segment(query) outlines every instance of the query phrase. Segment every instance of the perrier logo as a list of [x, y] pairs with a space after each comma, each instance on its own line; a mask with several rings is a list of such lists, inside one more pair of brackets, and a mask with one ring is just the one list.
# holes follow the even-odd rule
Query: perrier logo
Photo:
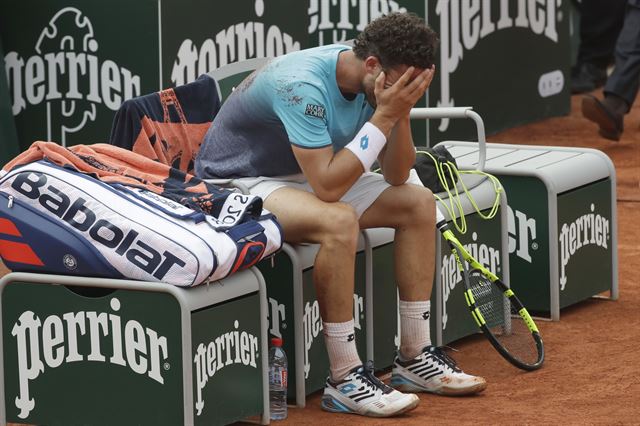
[[[128, 368], [134, 373], [146, 376], [160, 384], [165, 384], [162, 374], [169, 356], [167, 338], [156, 331], [132, 319], [125, 321], [117, 314], [121, 306], [119, 299], [113, 297], [110, 302], [111, 312], [82, 311], [65, 313], [61, 315], [50, 315], [44, 318], [29, 310], [21, 313], [11, 329], [11, 334], [15, 339], [17, 347], [17, 371], [19, 386], [19, 395], [15, 396], [15, 405], [19, 410], [18, 417], [25, 420], [36, 406], [36, 398], [30, 394], [30, 384], [48, 369], [55, 368], [71, 363], [94, 362], [114, 364]], [[85, 354], [80, 348], [88, 348]]]
[[45, 104], [47, 131], [47, 140], [56, 141], [66, 147], [66, 135], [80, 131], [90, 121], [95, 121], [97, 114], [97, 105], [103, 105], [115, 112], [123, 101], [140, 95], [140, 76], [108, 59], [102, 59], [98, 56], [99, 48], [91, 21], [78, 8], [66, 7], [57, 12], [38, 36], [34, 46], [35, 54], [29, 57], [22, 57], [18, 52], [10, 51], [5, 56], [5, 65], [12, 102], [12, 112], [15, 117], [30, 107]]

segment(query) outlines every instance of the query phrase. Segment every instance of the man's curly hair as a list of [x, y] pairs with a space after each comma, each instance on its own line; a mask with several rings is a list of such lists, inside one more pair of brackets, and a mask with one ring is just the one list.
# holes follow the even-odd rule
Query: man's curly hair
[[356, 56], [363, 60], [370, 56], [374, 56], [378, 58], [383, 68], [391, 68], [401, 65], [415, 66], [419, 68], [430, 68], [434, 61], [439, 41], [438, 36], [425, 22], [422, 18], [413, 13], [406, 13], [394, 12], [376, 19], [368, 24], [355, 40], [353, 50]]

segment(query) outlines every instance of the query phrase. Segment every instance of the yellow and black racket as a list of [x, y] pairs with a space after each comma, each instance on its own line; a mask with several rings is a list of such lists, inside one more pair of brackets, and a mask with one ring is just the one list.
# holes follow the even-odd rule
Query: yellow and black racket
[[517, 367], [526, 370], [536, 370], [542, 366], [544, 359], [544, 345], [537, 327], [533, 319], [512, 290], [508, 287], [494, 274], [472, 257], [449, 228], [442, 214], [438, 211], [437, 226], [450, 247], [464, 278], [466, 302], [475, 321], [486, 337], [500, 354], [511, 363]]

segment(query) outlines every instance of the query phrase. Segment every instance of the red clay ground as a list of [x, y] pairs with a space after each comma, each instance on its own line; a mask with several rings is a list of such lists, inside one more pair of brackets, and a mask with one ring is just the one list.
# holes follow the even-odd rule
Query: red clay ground
[[618, 183], [619, 273], [620, 300], [616, 301], [590, 300], [563, 310], [559, 322], [538, 322], [545, 341], [547, 357], [544, 367], [537, 372], [526, 373], [510, 366], [480, 337], [468, 338], [450, 345], [460, 351], [454, 356], [466, 371], [486, 377], [489, 383], [488, 389], [477, 397], [451, 398], [422, 394], [420, 406], [410, 413], [394, 419], [382, 420], [326, 413], [319, 408], [320, 393], [308, 396], [306, 409], [290, 408], [288, 420], [273, 423], [283, 425], [321, 424], [325, 426], [343, 424], [387, 424], [414, 425], [427, 423], [446, 424], [640, 424], [640, 314], [640, 275], [638, 271], [640, 252], [640, 115], [639, 103], [625, 119], [626, 130], [621, 141], [616, 143], [599, 138], [595, 125], [582, 118], [580, 112], [580, 96], [572, 98], [572, 111], [570, 115], [515, 128], [490, 137], [492, 142], [599, 148], [609, 155], [616, 165]]

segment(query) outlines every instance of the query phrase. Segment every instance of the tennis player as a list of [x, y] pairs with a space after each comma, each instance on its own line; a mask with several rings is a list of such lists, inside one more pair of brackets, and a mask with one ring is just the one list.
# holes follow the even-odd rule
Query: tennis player
[[[486, 386], [485, 379], [463, 373], [443, 350], [431, 344], [429, 322], [435, 251], [435, 199], [428, 189], [408, 182], [415, 157], [408, 113], [429, 87], [435, 72], [434, 59], [439, 37], [420, 18], [410, 13], [391, 13], [370, 23], [356, 39], [353, 47], [334, 45], [312, 48], [278, 57], [245, 79], [226, 101], [208, 131], [196, 161], [196, 173], [203, 178], [240, 178], [252, 193], [263, 198], [265, 207], [276, 215], [283, 228], [285, 240], [290, 243], [316, 243], [320, 245], [314, 266], [314, 278], [330, 365], [330, 370], [321, 404], [325, 410], [381, 417], [396, 415], [414, 409], [420, 401], [414, 392], [460, 395], [481, 392]], [[356, 350], [353, 315], [354, 270], [357, 241], [360, 229], [389, 226], [395, 229], [395, 269], [400, 298], [401, 346], [393, 367], [392, 389], [375, 377], [371, 363], [363, 364]], [[382, 174], [369, 172], [376, 159], [381, 166]]]

